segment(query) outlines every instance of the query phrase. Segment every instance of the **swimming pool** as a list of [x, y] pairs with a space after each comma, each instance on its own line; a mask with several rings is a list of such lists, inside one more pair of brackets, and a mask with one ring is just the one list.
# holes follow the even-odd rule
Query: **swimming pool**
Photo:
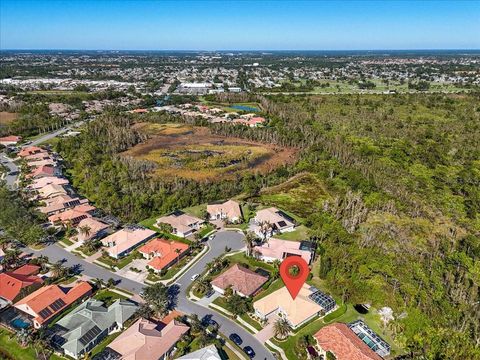
[[29, 327], [30, 327], [30, 323], [25, 321], [21, 318], [17, 318], [11, 321], [12, 328], [13, 327], [17, 329], [25, 329]]
[[231, 105], [230, 107], [237, 110], [249, 112], [259, 112], [260, 110], [256, 107], [245, 105]]

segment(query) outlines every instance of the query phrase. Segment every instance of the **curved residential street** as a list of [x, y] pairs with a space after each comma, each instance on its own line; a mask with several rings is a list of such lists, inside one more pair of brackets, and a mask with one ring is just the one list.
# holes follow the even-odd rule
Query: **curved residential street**
[[[252, 334], [235, 322], [212, 309], [208, 308], [188, 299], [187, 288], [190, 284], [192, 275], [201, 273], [204, 271], [206, 264], [224, 253], [226, 245], [234, 251], [244, 248], [244, 235], [236, 231], [220, 231], [215, 234], [215, 238], [207, 242], [209, 249], [202, 258], [174, 282], [179, 288], [177, 308], [178, 310], [187, 314], [196, 314], [201, 318], [207, 316], [211, 316], [220, 326], [220, 331], [227, 337], [232, 333], [237, 333], [243, 340], [242, 347], [248, 345], [252, 347], [256, 354], [255, 359], [275, 359], [271, 352]], [[83, 274], [93, 278], [99, 278], [106, 281], [111, 278], [118, 282], [116, 287], [139, 295], [145, 284], [122, 277], [100, 266], [88, 262], [67, 251], [55, 243], [41, 250], [23, 249], [28, 252], [33, 252], [36, 256], [43, 255], [48, 257], [51, 262], [62, 260], [66, 266], [78, 266]]]

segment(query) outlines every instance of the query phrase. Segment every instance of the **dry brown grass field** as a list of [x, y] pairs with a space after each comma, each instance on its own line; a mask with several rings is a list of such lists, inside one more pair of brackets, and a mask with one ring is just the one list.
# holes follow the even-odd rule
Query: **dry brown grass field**
[[0, 125], [5, 125], [10, 123], [15, 120], [18, 116], [18, 114], [16, 113], [14, 113], [2, 111], [1, 113], [0, 111]]
[[153, 162], [156, 166], [155, 175], [167, 179], [171, 179], [179, 177], [200, 181], [210, 181], [234, 178], [236, 174], [247, 171], [254, 173], [267, 173], [282, 165], [294, 162], [297, 157], [297, 150], [273, 145], [259, 143], [242, 139], [222, 136], [212, 134], [208, 128], [191, 126], [183, 124], [150, 124], [141, 123], [134, 125], [137, 129], [148, 134], [150, 138], [147, 142], [140, 144], [125, 152], [121, 155]]

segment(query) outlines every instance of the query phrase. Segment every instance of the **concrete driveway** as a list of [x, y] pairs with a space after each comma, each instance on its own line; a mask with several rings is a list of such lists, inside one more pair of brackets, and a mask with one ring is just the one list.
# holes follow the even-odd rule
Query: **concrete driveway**
[[[122, 269], [119, 270], [115, 273], [118, 275], [134, 281], [140, 282], [144, 281], [148, 274], [146, 267], [148, 260], [144, 259], [134, 259], [131, 263], [127, 265]], [[136, 268], [142, 272], [136, 272], [129, 269], [131, 268]]]

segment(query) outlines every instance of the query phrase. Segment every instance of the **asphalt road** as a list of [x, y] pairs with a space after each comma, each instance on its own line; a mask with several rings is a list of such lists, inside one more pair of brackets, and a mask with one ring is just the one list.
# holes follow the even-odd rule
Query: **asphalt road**
[[[202, 306], [188, 299], [186, 291], [191, 282], [192, 275], [201, 273], [204, 271], [206, 264], [224, 253], [226, 245], [234, 251], [242, 249], [245, 246], [243, 240], [243, 234], [233, 231], [221, 231], [216, 233], [215, 238], [208, 241], [209, 249], [207, 253], [193, 266], [174, 283], [179, 287], [178, 301], [176, 306], [179, 311], [189, 314], [196, 314], [201, 318], [206, 317], [210, 317], [216, 321], [220, 326], [220, 331], [228, 337], [232, 333], [238, 334], [243, 340], [242, 347], [248, 345], [252, 347], [256, 354], [255, 359], [267, 359], [271, 360], [275, 359], [270, 351], [249, 332], [235, 322], [211, 309]], [[77, 266], [82, 273], [93, 278], [99, 278], [107, 281], [111, 278], [118, 282], [116, 286], [121, 289], [138, 294], [145, 285], [141, 283], [119, 276], [108, 270], [94, 264], [89, 263], [78, 257], [68, 252], [58, 245], [54, 244], [40, 250], [25, 249], [25, 251], [32, 252], [36, 255], [43, 255], [47, 256], [51, 262], [63, 260], [65, 266]]]
[[242, 347], [247, 346], [251, 346], [254, 350], [256, 354], [255, 359], [267, 359], [271, 360], [275, 359], [271, 352], [259, 341], [255, 337], [255, 336], [233, 321], [211, 309], [203, 307], [195, 302], [188, 300], [186, 290], [191, 281], [192, 275], [199, 274], [203, 272], [207, 263], [225, 252], [225, 246], [228, 246], [233, 251], [241, 249], [245, 246], [243, 240], [244, 235], [234, 231], [222, 231], [216, 233], [215, 238], [209, 242], [210, 250], [203, 258], [178, 279], [175, 283], [180, 286], [180, 290], [177, 307], [182, 312], [190, 314], [196, 314], [201, 318], [208, 316], [215, 320], [220, 326], [220, 331], [228, 337], [232, 333], [238, 334], [243, 340]]
[[7, 167], [9, 169], [7, 174], [4, 179], [6, 183], [9, 188], [14, 189], [16, 188], [16, 185], [17, 175], [9, 175], [9, 173], [15, 171], [15, 172], [19, 171], [19, 169], [17, 165], [9, 158], [3, 153], [0, 153], [0, 162], [1, 160], [3, 166]]

